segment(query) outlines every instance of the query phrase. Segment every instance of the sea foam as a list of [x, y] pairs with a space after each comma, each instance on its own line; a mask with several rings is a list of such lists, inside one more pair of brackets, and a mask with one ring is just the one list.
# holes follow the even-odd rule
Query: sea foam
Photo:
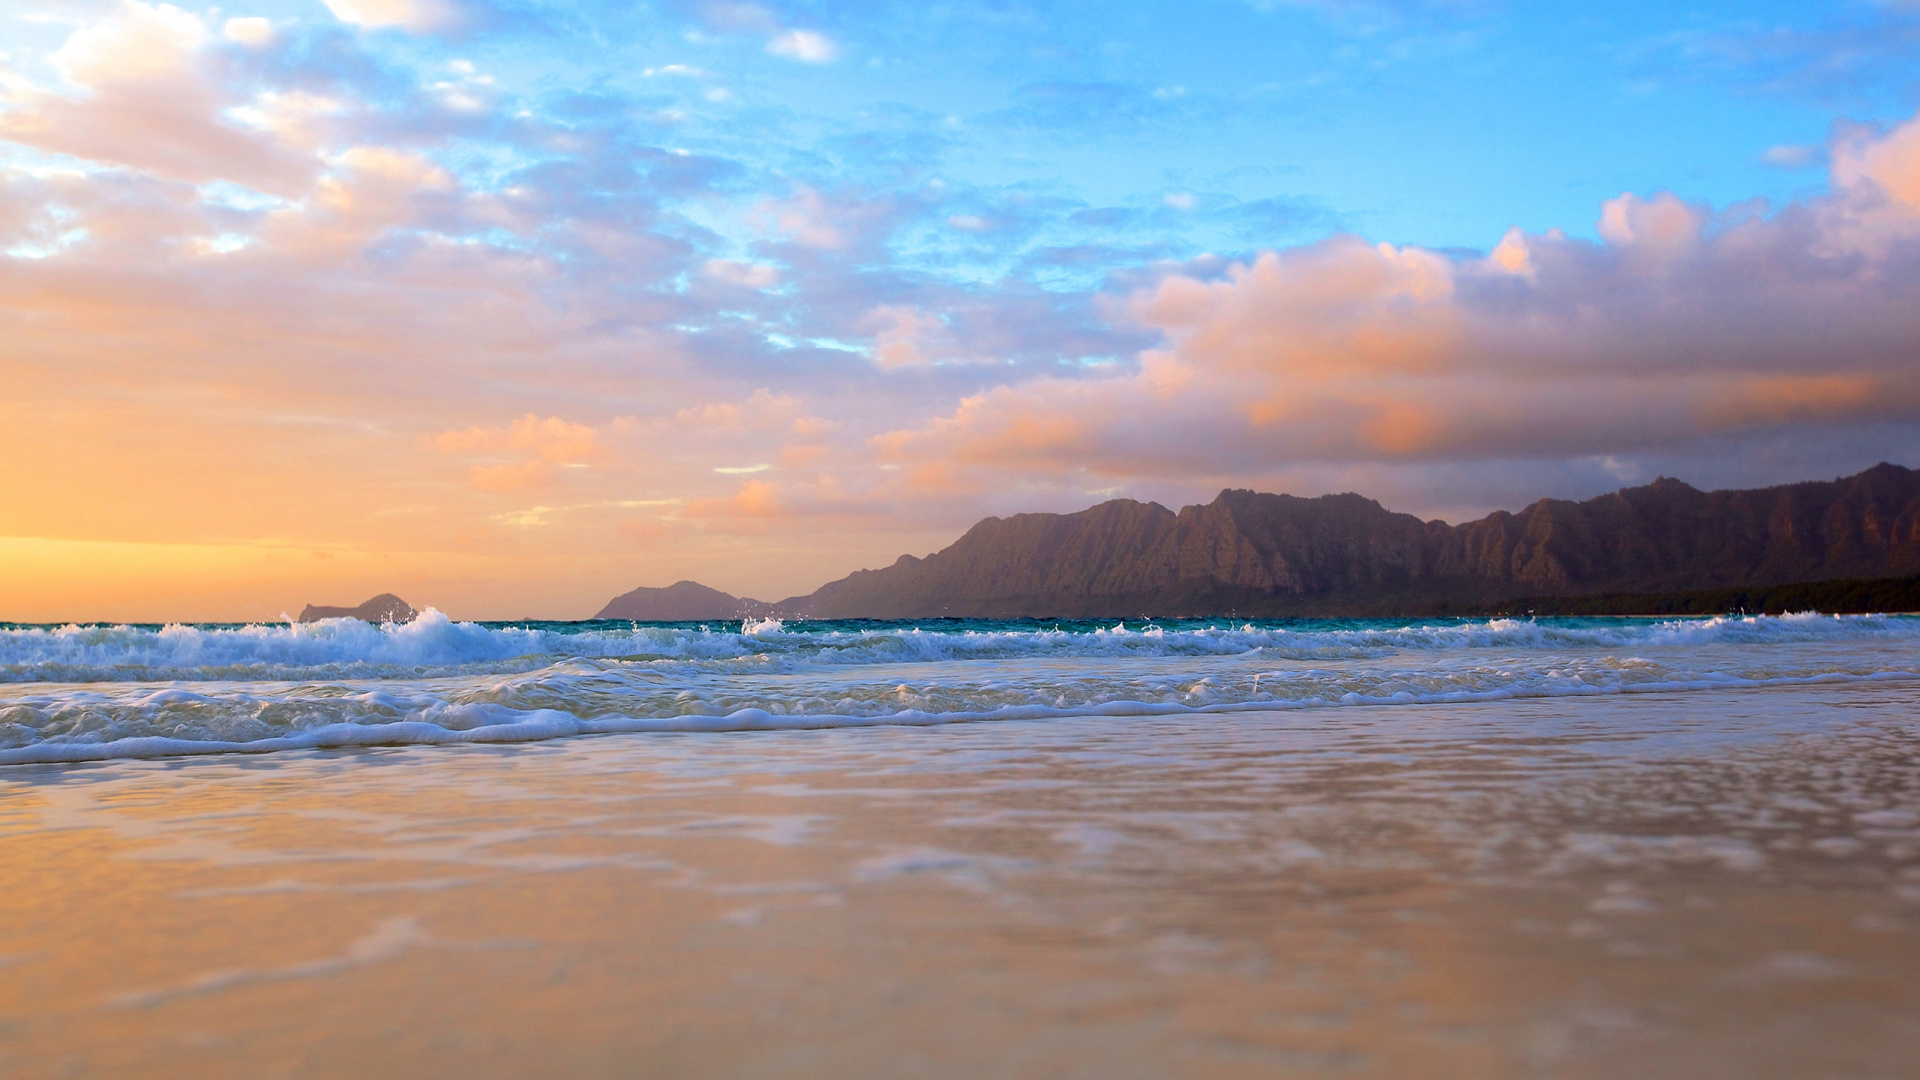
[[0, 629], [0, 682], [53, 682], [385, 678], [522, 672], [574, 657], [643, 661], [795, 660], [807, 664], [875, 664], [1029, 657], [1223, 656], [1259, 652], [1294, 658], [1359, 659], [1403, 651], [1612, 649], [1680, 645], [1920, 641], [1920, 619], [1895, 616], [1833, 616], [1814, 614], [1662, 620], [1435, 620], [1404, 623], [1319, 622], [1288, 625], [1199, 621], [999, 630], [986, 623], [956, 628], [924, 628], [908, 624], [785, 623], [772, 619], [695, 627], [662, 624], [566, 629], [455, 622], [431, 608], [411, 622], [373, 625], [347, 618], [304, 624], [259, 624], [235, 627], [94, 625], [34, 626]]

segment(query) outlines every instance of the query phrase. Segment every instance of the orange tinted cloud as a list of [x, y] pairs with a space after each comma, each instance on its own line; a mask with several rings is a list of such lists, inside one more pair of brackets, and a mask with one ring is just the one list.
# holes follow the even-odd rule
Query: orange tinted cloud
[[1433, 363], [1448, 354], [1454, 328], [1453, 269], [1445, 257], [1419, 249], [1367, 244], [1353, 237], [1338, 237], [1324, 243], [1284, 253], [1265, 252], [1248, 264], [1234, 264], [1224, 281], [1204, 282], [1176, 275], [1134, 300], [1133, 313], [1143, 322], [1164, 329], [1178, 344], [1180, 356], [1215, 368], [1288, 372], [1309, 377], [1367, 368], [1409, 368]]
[[771, 522], [778, 520], [831, 517], [862, 517], [882, 512], [888, 508], [886, 498], [876, 493], [850, 490], [839, 478], [830, 474], [819, 474], [810, 481], [778, 482], [751, 478], [730, 496], [698, 500], [687, 507], [683, 517], [695, 521], [703, 521], [722, 528], [764, 531]]
[[154, 5], [128, 0], [105, 19], [77, 30], [51, 59], [69, 84], [62, 93], [20, 85], [0, 96], [0, 138], [85, 159], [138, 168], [166, 178], [198, 182], [230, 178], [277, 194], [298, 192], [319, 170], [312, 157], [281, 145], [269, 132], [253, 131], [223, 118], [219, 110], [228, 103], [211, 75], [210, 32], [198, 17], [168, 4]]
[[555, 466], [585, 466], [601, 454], [597, 429], [554, 417], [541, 418], [531, 413], [504, 427], [476, 427], [440, 433], [432, 442], [442, 452], [459, 455], [522, 456], [522, 460], [476, 464], [468, 469], [469, 482], [480, 490], [497, 492], [514, 491], [550, 481]]
[[1599, 455], [1681, 444], [1703, 436], [1777, 427], [1920, 420], [1920, 372], [1909, 359], [1920, 278], [1910, 269], [1920, 202], [1907, 209], [1907, 183], [1920, 181], [1920, 119], [1878, 136], [1844, 135], [1836, 148], [1835, 193], [1769, 218], [1744, 211], [1724, 216], [1670, 195], [1622, 195], [1601, 207], [1598, 242], [1511, 230], [1484, 259], [1366, 243], [1352, 236], [1254, 257], [1217, 275], [1174, 274], [1132, 297], [1132, 316], [1164, 333], [1168, 345], [1109, 375], [1036, 379], [970, 396], [948, 415], [889, 433], [874, 444], [894, 463], [972, 463], [978, 490], [997, 472], [1085, 473], [1121, 479], [1187, 474], [1226, 477], [1305, 464]]
[[435, 438], [435, 445], [447, 452], [492, 452], [504, 450], [530, 451], [542, 461], [553, 464], [579, 464], [588, 462], [599, 453], [598, 431], [591, 426], [570, 422], [557, 417], [542, 418], [530, 413], [504, 427], [473, 427], [462, 430], [443, 432]]

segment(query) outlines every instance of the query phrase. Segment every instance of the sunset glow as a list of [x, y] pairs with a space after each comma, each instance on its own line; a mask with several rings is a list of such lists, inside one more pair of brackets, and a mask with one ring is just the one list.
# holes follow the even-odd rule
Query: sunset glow
[[0, 407], [10, 448], [0, 480], [0, 619], [260, 619], [389, 590], [463, 618], [586, 617], [618, 591], [687, 578], [770, 601], [942, 546], [984, 514], [1076, 509], [1120, 494], [1180, 506], [1231, 486], [1308, 495], [1357, 489], [1397, 509], [1455, 520], [1550, 494], [1578, 498], [1667, 474], [1703, 487], [1768, 485], [1920, 460], [1920, 128], [1894, 52], [1860, 44], [1920, 34], [1911, 6], [1732, 6], [1684, 15], [1631, 5], [1577, 20], [1499, 4], [956, 5], [926, 9], [793, 3], [544, 4], [511, 0], [277, 0], [240, 8], [29, 0], [0, 13]]

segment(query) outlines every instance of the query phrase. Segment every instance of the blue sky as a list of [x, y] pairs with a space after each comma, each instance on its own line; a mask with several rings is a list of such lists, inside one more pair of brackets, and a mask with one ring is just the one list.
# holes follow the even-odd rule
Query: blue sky
[[[935, 179], [983, 210], [1038, 203], [1027, 226], [1062, 241], [1091, 235], [1172, 250], [1234, 252], [1344, 229], [1397, 243], [1489, 248], [1509, 225], [1591, 235], [1597, 204], [1624, 191], [1673, 190], [1720, 205], [1758, 197], [1784, 201], [1823, 184], [1821, 147], [1837, 119], [1892, 123], [1912, 113], [1919, 17], [1893, 4], [1590, 5], [1255, 3], [1221, 0], [1192, 4], [471, 4], [439, 34], [344, 24], [317, 0], [250, 4], [298, 42], [284, 62], [309, 80], [338, 79], [400, 111], [431, 82], [461, 82], [449, 65], [465, 61], [484, 73], [490, 93], [537, 119], [572, 125], [596, 119], [638, 142], [669, 144], [738, 165], [743, 189], [794, 180], [918, 191]], [[535, 157], [478, 126], [440, 145], [438, 157], [478, 186]], [[53, 17], [78, 5], [17, 8], [6, 37], [21, 70], [51, 78], [45, 59], [72, 29]], [[813, 31], [830, 44], [832, 60], [812, 63], [767, 52], [778, 27]], [[1094, 209], [1131, 210], [1128, 228], [1068, 219]], [[1766, 163], [1773, 147], [1808, 148], [1797, 168]], [[1167, 197], [1191, 196], [1196, 212], [1165, 215]]]
[[[983, 513], [1074, 509], [1115, 494], [1186, 503], [1230, 485], [1295, 491], [1361, 490], [1398, 509], [1454, 518], [1676, 474], [1710, 487], [1836, 474], [1920, 453], [1920, 330], [1906, 313], [1920, 303], [1920, 7], [1897, 3], [1553, 6], [1486, 3], [537, 3], [508, 0], [264, 0], [215, 8], [119, 0], [29, 0], [0, 11], [0, 259], [10, 418], [41, 450], [45, 466], [0, 488], [0, 535], [68, 545], [129, 544], [325, 554], [275, 578], [418, 588], [521, 609], [558, 589], [586, 608], [606, 589], [691, 577], [771, 596], [944, 541]], [[97, 571], [76, 546], [68, 586]], [[242, 513], [234, 489], [267, 492]]]
[[[1199, 4], [833, 5], [768, 9], [773, 26], [813, 27], [832, 44], [831, 62], [803, 63], [768, 54], [756, 17], [729, 14], [748, 5], [558, 11], [540, 6], [455, 42], [385, 33], [368, 50], [404, 70], [462, 57], [481, 65], [534, 114], [554, 116], [590, 97], [638, 111], [676, 111], [675, 142], [772, 174], [886, 186], [939, 177], [991, 200], [1017, 190], [1099, 207], [1155, 207], [1168, 193], [1188, 192], [1220, 205], [1281, 198], [1328, 217], [1296, 228], [1305, 234], [1334, 222], [1392, 242], [1487, 247], [1508, 226], [1586, 228], [1601, 198], [1669, 187], [1719, 204], [1759, 196], [1780, 199], [1821, 183], [1817, 156], [1796, 170], [1763, 163], [1772, 146], [1821, 147], [1834, 120], [1901, 121], [1913, 108], [1909, 44], [1920, 24], [1885, 6], [1724, 5], [1720, 9], [1618, 4], [1584, 12], [1563, 7], [1256, 5], [1225, 1]], [[1221, 241], [1274, 243], [1251, 228]], [[708, 75], [660, 75], [677, 64]]]

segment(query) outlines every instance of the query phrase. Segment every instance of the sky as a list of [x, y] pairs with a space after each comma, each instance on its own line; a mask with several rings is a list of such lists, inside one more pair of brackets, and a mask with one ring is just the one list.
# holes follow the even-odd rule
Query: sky
[[1076, 510], [1112, 497], [1195, 504], [1230, 486], [1311, 495], [1357, 490], [1393, 509], [1454, 521], [1675, 475], [1704, 489], [1832, 478], [1885, 461], [1920, 463], [1920, 2], [1525, 5], [1489, 0], [1190, 0], [1184, 3], [276, 0], [209, 8], [120, 0], [10, 0], [0, 18], [0, 620], [262, 620], [389, 591], [460, 618], [586, 618], [618, 592], [687, 579], [773, 600], [949, 543], [983, 515]]

